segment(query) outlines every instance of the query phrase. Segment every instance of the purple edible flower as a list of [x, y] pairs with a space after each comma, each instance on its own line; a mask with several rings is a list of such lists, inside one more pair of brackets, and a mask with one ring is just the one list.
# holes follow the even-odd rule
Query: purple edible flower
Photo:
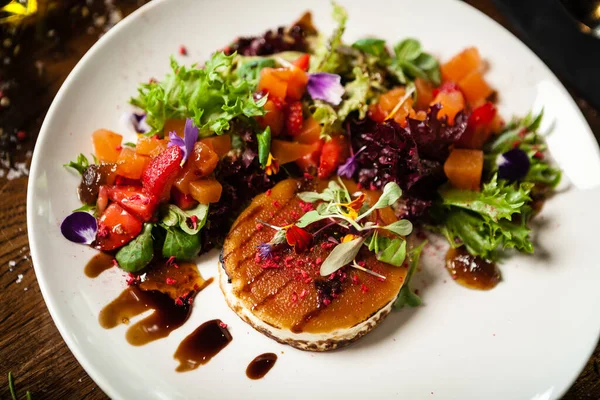
[[269, 243], [261, 243], [261, 244], [257, 246], [258, 252], [261, 258], [264, 260], [272, 257], [273, 246]]
[[74, 212], [63, 220], [61, 227], [61, 231], [64, 237], [73, 242], [83, 244], [91, 244], [96, 238], [97, 231], [98, 227], [96, 218], [92, 215], [86, 212]]
[[345, 178], [352, 179], [353, 176], [358, 166], [358, 161], [356, 158], [360, 153], [366, 149], [366, 144], [359, 151], [352, 155], [342, 164], [338, 167], [337, 172], [338, 175]]
[[344, 92], [344, 88], [341, 84], [341, 78], [338, 74], [324, 73], [315, 73], [309, 74], [309, 78], [307, 86], [307, 90], [312, 98], [315, 100], [323, 100], [333, 105], [338, 105], [341, 103]]
[[145, 113], [132, 113], [130, 117], [130, 121], [133, 126], [136, 133], [145, 133], [150, 131], [151, 127], [147, 124], [146, 119], [147, 114]]
[[525, 177], [529, 171], [530, 165], [530, 159], [526, 152], [518, 148], [514, 148], [498, 156], [496, 161], [498, 166], [498, 178], [506, 180], [510, 182], [517, 181]]
[[188, 118], [185, 125], [184, 132], [184, 138], [181, 138], [177, 133], [173, 131], [169, 132], [169, 137], [170, 141], [167, 147], [175, 146], [179, 146], [182, 150], [184, 155], [182, 160], [182, 164], [186, 161], [188, 156], [193, 152], [194, 145], [198, 138], [198, 128], [193, 124], [193, 120]]

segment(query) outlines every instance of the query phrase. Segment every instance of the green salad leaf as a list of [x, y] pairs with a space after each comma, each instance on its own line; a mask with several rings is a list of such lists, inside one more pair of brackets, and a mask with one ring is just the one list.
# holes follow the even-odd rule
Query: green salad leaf
[[342, 44], [342, 37], [345, 30], [348, 15], [346, 11], [342, 6], [335, 2], [332, 2], [333, 9], [332, 12], [332, 17], [337, 24], [336, 28], [329, 39], [325, 40], [321, 40], [321, 45], [316, 49], [315, 54], [311, 62], [310, 72], [323, 72], [334, 73], [342, 66], [343, 58], [337, 50]]
[[198, 234], [190, 235], [186, 233], [178, 227], [169, 227], [167, 230], [162, 250], [163, 257], [168, 258], [173, 256], [177, 259], [182, 260], [191, 260], [197, 255], [200, 250], [201, 246], [200, 236]]
[[268, 58], [261, 58], [243, 62], [236, 70], [236, 73], [239, 78], [252, 82], [253, 85], [257, 85], [260, 75], [261, 70], [268, 67], [271, 68], [276, 66], [275, 60]]
[[148, 265], [152, 261], [154, 252], [153, 247], [153, 241], [152, 234], [153, 224], [149, 223], [145, 223], [142, 232], [134, 239], [122, 248], [120, 248], [115, 257], [118, 263], [120, 268], [127, 272], [135, 272], [139, 271]]
[[427, 53], [423, 52], [420, 42], [412, 38], [407, 38], [400, 42], [394, 46], [394, 56], [388, 69], [395, 75], [399, 82], [404, 84], [417, 78], [424, 79], [431, 82], [436, 86], [441, 83], [441, 77], [439, 63], [435, 57]]
[[403, 284], [394, 305], [395, 309], [402, 309], [404, 306], [415, 307], [422, 305], [422, 301], [418, 295], [410, 288], [410, 284], [419, 263], [421, 253], [427, 241], [423, 241], [420, 245], [413, 249], [408, 253], [409, 263], [409, 268]]
[[270, 152], [271, 142], [271, 133], [270, 128], [268, 125], [263, 132], [257, 134], [258, 146], [258, 157], [261, 167], [265, 168], [268, 161], [268, 157]]
[[371, 85], [371, 80], [368, 74], [359, 67], [354, 67], [353, 71], [354, 79], [345, 85], [345, 98], [341, 104], [337, 114], [340, 121], [344, 121], [349, 114], [354, 111], [359, 111], [359, 119], [364, 119], [368, 110], [368, 101], [370, 97]]
[[89, 165], [89, 161], [86, 156], [81, 153], [77, 156], [77, 157], [75, 161], [70, 161], [69, 163], [62, 165], [65, 167], [69, 167], [74, 169], [81, 175], [82, 175]]
[[203, 228], [206, 223], [208, 215], [209, 206], [204, 204], [198, 204], [195, 208], [185, 211], [173, 204], [169, 204], [165, 213], [161, 220], [161, 225], [165, 228], [175, 227], [178, 226], [181, 230], [189, 235], [195, 235]]
[[132, 104], [146, 111], [147, 115], [147, 122], [152, 129], [147, 135], [162, 134], [165, 122], [170, 119], [179, 119], [192, 118], [199, 131], [200, 136], [221, 135], [230, 128], [230, 122], [235, 118], [247, 118], [264, 115], [263, 107], [266, 101], [266, 96], [256, 102], [252, 96], [255, 89], [255, 82], [241, 78], [232, 72], [234, 54], [228, 56], [221, 52], [216, 52], [206, 63], [204, 68], [197, 68], [195, 64], [188, 68], [178, 64], [174, 58], [170, 59], [172, 72], [161, 81], [142, 84], [138, 90], [138, 96], [129, 100]]
[[385, 40], [380, 39], [376, 38], [364, 38], [358, 40], [352, 44], [352, 47], [365, 53], [379, 58], [386, 57], [387, 53], [385, 46], [386, 44]]

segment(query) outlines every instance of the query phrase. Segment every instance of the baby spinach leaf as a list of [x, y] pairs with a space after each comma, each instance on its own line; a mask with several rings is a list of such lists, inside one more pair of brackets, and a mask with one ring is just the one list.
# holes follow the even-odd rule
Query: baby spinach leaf
[[142, 232], [133, 240], [118, 251], [115, 257], [118, 263], [120, 268], [127, 272], [135, 272], [139, 271], [149, 264], [152, 261], [154, 252], [153, 249], [153, 241], [152, 234], [153, 224], [145, 223]]
[[352, 47], [359, 50], [363, 52], [377, 57], [381, 57], [387, 54], [385, 47], [385, 40], [374, 38], [363, 38], [365, 39], [360, 39], [353, 43]]
[[200, 250], [201, 246], [200, 236], [198, 234], [192, 235], [187, 234], [177, 227], [168, 228], [162, 250], [163, 257], [168, 258], [172, 256], [180, 260], [191, 260], [197, 255]]

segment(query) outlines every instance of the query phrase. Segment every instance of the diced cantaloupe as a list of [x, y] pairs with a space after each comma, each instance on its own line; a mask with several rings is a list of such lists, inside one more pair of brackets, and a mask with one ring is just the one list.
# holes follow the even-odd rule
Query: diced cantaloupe
[[170, 132], [174, 131], [179, 136], [183, 138], [184, 136], [184, 132], [186, 120], [184, 119], [170, 119], [165, 121], [163, 132], [165, 138], [168, 138]]
[[94, 148], [94, 154], [100, 162], [107, 163], [115, 163], [119, 157], [121, 150], [122, 135], [116, 133], [105, 129], [96, 130], [92, 135], [92, 139]]
[[281, 99], [285, 99], [287, 95], [288, 85], [288, 81], [292, 72], [288, 69], [272, 68], [262, 68], [258, 85], [258, 91], [264, 91], [268, 92], [270, 96], [273, 96]]
[[318, 141], [311, 144], [304, 144], [296, 142], [292, 142], [275, 139], [273, 139], [271, 145], [271, 151], [275, 159], [281, 164], [286, 164], [297, 160], [318, 150], [321, 144]]
[[447, 116], [449, 125], [453, 125], [456, 114], [465, 108], [465, 103], [464, 98], [461, 92], [457, 90], [457, 91], [446, 92], [441, 90], [430, 104], [432, 105], [440, 103], [442, 107], [438, 113], [437, 117], [440, 118]]
[[485, 102], [486, 99], [493, 93], [493, 89], [488, 85], [479, 71], [476, 71], [471, 73], [458, 82], [458, 84], [468, 103], [473, 107], [475, 107]]
[[151, 159], [150, 157], [138, 154], [132, 149], [127, 147], [123, 147], [117, 160], [117, 168], [116, 170], [117, 174], [131, 179], [140, 179], [141, 176], [144, 169], [149, 163]]
[[415, 105], [415, 109], [420, 110], [427, 110], [431, 101], [433, 100], [433, 95], [432, 93], [433, 89], [431, 84], [427, 81], [421, 78], [417, 78], [414, 82], [416, 89], [417, 96], [417, 100]]
[[167, 148], [168, 144], [168, 139], [159, 139], [156, 137], [152, 137], [140, 136], [136, 144], [136, 153], [142, 155], [154, 157], [159, 153]]
[[478, 49], [474, 47], [471, 47], [464, 50], [442, 65], [441, 68], [442, 77], [444, 81], [449, 81], [458, 82], [471, 73], [482, 69], [482, 61]]
[[198, 180], [190, 183], [189, 188], [191, 196], [201, 204], [208, 204], [218, 202], [221, 196], [222, 190], [222, 186], [216, 179], [212, 178], [205, 178], [207, 179]]
[[231, 136], [227, 134], [217, 136], [213, 136], [199, 141], [205, 144], [215, 152], [218, 156], [220, 158], [227, 154], [231, 150], [232, 146], [231, 141]]
[[206, 177], [210, 175], [216, 167], [219, 161], [219, 158], [215, 151], [214, 151], [206, 144], [201, 142], [197, 142], [194, 146], [193, 151], [190, 157], [195, 166], [198, 171], [200, 177]]
[[185, 195], [190, 194], [189, 184], [194, 181], [199, 180], [201, 177], [199, 172], [194, 164], [193, 160], [188, 160], [184, 165], [178, 175], [174, 183], [174, 187], [175, 187], [181, 192]]
[[307, 144], [311, 144], [317, 142], [320, 138], [321, 130], [321, 126], [312, 116], [303, 121], [303, 125], [301, 133], [295, 137], [296, 141], [300, 143]]
[[484, 159], [482, 150], [458, 149], [453, 149], [444, 165], [444, 171], [446, 175], [453, 187], [460, 189], [478, 191], [480, 188], [480, 184]]

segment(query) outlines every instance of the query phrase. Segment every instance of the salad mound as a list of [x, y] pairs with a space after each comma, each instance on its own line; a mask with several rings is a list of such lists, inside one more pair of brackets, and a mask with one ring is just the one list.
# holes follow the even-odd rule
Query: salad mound
[[[306, 252], [314, 231], [309, 225], [329, 220], [332, 246], [340, 246], [335, 272], [361, 264], [352, 257], [339, 257], [346, 245], [340, 240], [347, 234], [361, 239], [378, 260], [395, 267], [405, 266], [406, 238], [412, 229], [390, 237], [375, 218], [367, 229], [356, 221], [366, 211], [378, 205], [361, 201], [357, 209], [352, 204], [364, 190], [398, 193], [389, 204], [400, 224], [443, 235], [451, 247], [488, 263], [500, 260], [507, 248], [533, 254], [529, 221], [559, 182], [562, 174], [549, 162], [543, 135], [538, 132], [543, 112], [504, 122], [494, 103], [498, 93], [485, 79], [485, 64], [477, 48], [469, 47], [442, 63], [411, 37], [392, 43], [371, 36], [348, 44], [342, 40], [348, 17], [344, 8], [333, 3], [333, 17], [337, 26], [328, 36], [314, 28], [309, 12], [290, 26], [269, 31], [261, 36], [240, 38], [214, 54], [203, 64], [182, 65], [172, 57], [170, 75], [142, 84], [130, 103], [139, 109], [129, 120], [137, 133], [136, 142], [125, 142], [122, 135], [102, 128], [92, 134], [93, 162], [82, 154], [67, 165], [82, 175], [79, 193], [83, 206], [65, 219], [61, 227], [66, 238], [114, 254], [115, 264], [131, 274], [143, 274], [155, 259], [190, 260], [211, 249], [221, 247], [233, 223], [255, 196], [267, 192], [285, 178], [330, 182], [330, 192], [316, 192], [301, 199], [304, 204], [314, 204], [277, 231], [277, 248]], [[356, 183], [357, 192], [334, 198], [340, 177]], [[419, 305], [412, 292], [400, 304]], [[261, 258], [269, 240], [255, 249]], [[373, 231], [368, 242], [361, 229]]]

